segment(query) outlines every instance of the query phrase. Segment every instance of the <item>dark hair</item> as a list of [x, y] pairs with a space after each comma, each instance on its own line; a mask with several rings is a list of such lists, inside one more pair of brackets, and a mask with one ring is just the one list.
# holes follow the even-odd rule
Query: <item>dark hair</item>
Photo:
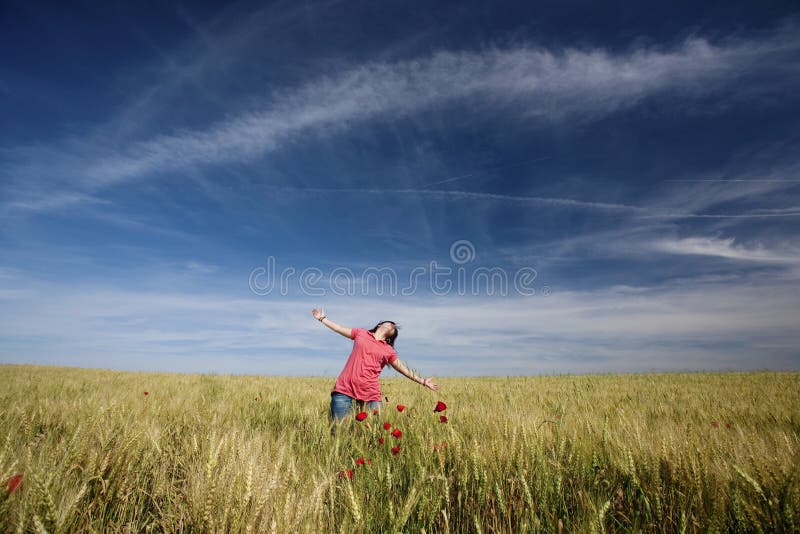
[[398, 333], [398, 326], [394, 321], [386, 320], [378, 322], [372, 329], [368, 331], [374, 334], [380, 325], [387, 322], [393, 324], [395, 328], [393, 335], [389, 337], [385, 340], [390, 346], [394, 347], [394, 343], [397, 337]]

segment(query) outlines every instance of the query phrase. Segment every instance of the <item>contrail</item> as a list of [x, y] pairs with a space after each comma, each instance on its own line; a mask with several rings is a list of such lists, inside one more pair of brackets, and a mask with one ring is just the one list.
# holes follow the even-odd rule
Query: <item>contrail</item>
[[[505, 168], [508, 168], [537, 162], [550, 159], [550, 156], [546, 156], [530, 160], [526, 160], [521, 162], [499, 165], [483, 169], [483, 172]], [[419, 185], [418, 188], [424, 188], [445, 183], [446, 183], [481, 174], [481, 172], [473, 172], [471, 173], [457, 176], [437, 181]]]
[[794, 183], [800, 183], [800, 179], [669, 179], [663, 181], [668, 182], [683, 182], [687, 183], [704, 182], [761, 182]]

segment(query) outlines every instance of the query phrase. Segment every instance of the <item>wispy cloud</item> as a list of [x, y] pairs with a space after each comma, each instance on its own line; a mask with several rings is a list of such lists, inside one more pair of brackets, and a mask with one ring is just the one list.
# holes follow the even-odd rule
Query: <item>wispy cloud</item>
[[532, 204], [579, 208], [585, 208], [606, 211], [640, 213], [649, 213], [650, 209], [625, 204], [585, 201], [566, 198], [502, 194], [453, 190], [419, 189], [329, 188], [303, 188], [281, 187], [274, 190], [287, 192], [304, 193], [367, 195], [406, 195], [423, 198], [431, 198], [449, 200], [463, 200], [496, 201], [521, 204]]
[[278, 93], [267, 109], [243, 115], [202, 130], [163, 136], [135, 145], [130, 151], [94, 162], [86, 171], [90, 180], [105, 183], [153, 172], [209, 163], [258, 157], [310, 130], [322, 128], [347, 128], [360, 121], [389, 114], [410, 114], [437, 104], [477, 97], [488, 107], [513, 109], [531, 120], [540, 117], [551, 119], [573, 114], [601, 117], [620, 109], [634, 106], [644, 97], [666, 91], [676, 91], [688, 96], [709, 95], [745, 73], [772, 68], [789, 68], [785, 61], [797, 64], [795, 52], [800, 52], [800, 39], [788, 33], [780, 33], [765, 41], [737, 41], [716, 45], [703, 39], [693, 38], [674, 50], [639, 50], [617, 55], [601, 50], [568, 50], [554, 51], [533, 47], [472, 52], [439, 52], [427, 58], [395, 63], [371, 63], [354, 67], [338, 76], [320, 78], [298, 89]]
[[437, 105], [456, 102], [473, 103], [472, 110], [508, 111], [510, 116], [522, 121], [570, 119], [591, 120], [634, 106], [648, 96], [673, 93], [685, 98], [702, 97], [725, 89], [726, 97], [748, 91], [747, 84], [735, 84], [737, 80], [766, 71], [787, 72], [798, 66], [800, 42], [795, 31], [781, 30], [762, 40], [730, 40], [714, 43], [701, 38], [692, 38], [672, 49], [634, 49], [624, 53], [612, 53], [602, 49], [576, 49], [550, 50], [531, 45], [464, 52], [442, 51], [413, 60], [395, 62], [381, 61], [352, 66], [339, 74], [320, 77], [301, 86], [275, 92], [263, 109], [247, 112], [204, 128], [161, 135], [112, 150], [111, 155], [98, 155], [109, 150], [88, 150], [85, 158], [70, 165], [69, 170], [89, 190], [156, 173], [233, 161], [252, 161], [287, 144], [297, 142], [310, 133], [351, 129], [363, 121], [384, 117], [413, 114]]
[[726, 213], [722, 214], [718, 213], [713, 214], [691, 213], [666, 213], [650, 214], [646, 216], [647, 218], [672, 219], [754, 219], [777, 218], [789, 218], [800, 217], [800, 209], [791, 208], [789, 209], [777, 209], [773, 211], [766, 211], [761, 209], [743, 213]]
[[218, 266], [207, 264], [202, 262], [194, 261], [186, 262], [185, 267], [189, 272], [195, 273], [203, 275], [213, 274], [219, 270]]
[[[764, 279], [752, 284], [730, 284], [701, 279], [651, 287], [615, 287], [584, 291], [555, 290], [549, 297], [511, 298], [439, 298], [422, 294], [404, 298], [372, 298], [248, 297], [235, 298], [223, 293], [194, 294], [174, 291], [135, 291], [90, 285], [64, 287], [26, 281], [27, 293], [0, 296], [0, 361], [19, 361], [16, 355], [25, 354], [25, 360], [51, 363], [92, 362], [99, 358], [100, 365], [121, 368], [159, 369], [171, 362], [184, 370], [229, 371], [260, 373], [293, 372], [338, 374], [350, 345], [310, 319], [310, 308], [322, 304], [335, 320], [349, 326], [370, 326], [376, 319], [390, 317], [403, 325], [398, 350], [402, 357], [429, 374], [491, 374], [495, 372], [610, 371], [738, 368], [790, 368], [798, 366], [796, 316], [799, 296], [794, 282]], [[301, 360], [315, 367], [286, 366], [288, 359]], [[239, 367], [241, 357], [250, 362], [246, 370]]]
[[703, 237], [692, 237], [680, 239], [662, 239], [654, 241], [649, 247], [653, 250], [672, 254], [710, 256], [742, 261], [787, 264], [800, 264], [800, 250], [784, 250], [780, 251], [768, 249], [763, 246], [748, 247], [735, 243], [735, 238]]
[[57, 193], [50, 196], [42, 196], [26, 198], [18, 198], [7, 203], [6, 208], [36, 212], [41, 211], [48, 211], [66, 206], [72, 206], [76, 204], [110, 204], [110, 201], [86, 194], [76, 193]]
[[543, 269], [565, 262], [580, 262], [589, 257], [629, 261], [651, 261], [658, 254], [696, 256], [698, 265], [703, 259], [724, 258], [740, 260], [754, 268], [767, 264], [791, 272], [800, 254], [800, 244], [783, 232], [765, 231], [762, 235], [752, 224], [756, 219], [765, 224], [776, 218], [789, 219], [800, 217], [800, 211], [794, 206], [796, 184], [784, 181], [766, 181], [752, 178], [762, 176], [797, 176], [798, 168], [796, 161], [788, 161], [768, 151], [773, 157], [772, 166], [763, 172], [761, 158], [736, 157], [719, 173], [727, 176], [726, 181], [674, 182], [657, 184], [640, 197], [627, 196], [629, 210], [607, 211], [614, 216], [607, 225], [588, 229], [575, 235], [561, 236], [515, 246], [508, 246], [494, 252], [499, 259], [517, 264], [534, 264]]

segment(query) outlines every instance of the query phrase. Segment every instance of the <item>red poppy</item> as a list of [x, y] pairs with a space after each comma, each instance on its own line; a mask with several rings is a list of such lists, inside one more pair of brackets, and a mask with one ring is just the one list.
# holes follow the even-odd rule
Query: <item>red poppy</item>
[[144, 391], [144, 395], [146, 396], [149, 395], [149, 391]]
[[378, 409], [374, 409], [373, 411], [373, 415], [378, 415], [379, 411], [378, 413]]
[[728, 429], [732, 428], [732, 424], [731, 423], [727, 423], [726, 422], [725, 427]]
[[385, 442], [385, 438], [381, 437], [379, 439], [379, 443], [382, 444]]
[[391, 451], [393, 455], [397, 455], [400, 451], [401, 449], [399, 445], [398, 446], [392, 447]]
[[444, 415], [441, 415], [440, 418], [440, 423], [446, 423], [448, 422], [448, 418]]
[[383, 425], [383, 427], [385, 430], [389, 430], [391, 427], [391, 423], [387, 422], [386, 421]]
[[711, 424], [712, 427], [717, 428], [718, 426], [718, 422], [716, 421], [712, 421]]
[[21, 483], [23, 476], [22, 474], [16, 474], [11, 477], [4, 482], [9, 494], [13, 493], [18, 487]]
[[357, 457], [356, 463], [359, 465], [364, 465], [371, 464], [371, 460], [369, 459], [365, 459], [361, 457], [359, 457], [358, 459]]
[[338, 474], [339, 478], [344, 478], [351, 479], [353, 476], [353, 471], [352, 469], [348, 469], [344, 471], [340, 471]]
[[391, 434], [396, 438], [398, 438], [398, 439], [402, 437], [402, 432], [398, 429], [394, 429]]
[[361, 421], [365, 420], [368, 416], [369, 415], [365, 412], [360, 412], [355, 416], [356, 420]]
[[255, 397], [255, 399], [253, 400], [258, 401], [259, 399], [259, 397]]
[[397, 405], [397, 410], [400, 412], [404, 411], [406, 407], [404, 405], [400, 404]]
[[447, 407], [445, 403], [441, 401], [438, 401], [434, 410], [432, 411], [436, 412], [440, 412], [445, 411]]

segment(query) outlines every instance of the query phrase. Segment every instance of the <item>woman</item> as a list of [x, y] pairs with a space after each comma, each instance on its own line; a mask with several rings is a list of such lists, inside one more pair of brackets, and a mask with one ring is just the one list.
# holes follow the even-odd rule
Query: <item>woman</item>
[[419, 377], [407, 368], [394, 351], [394, 343], [398, 334], [396, 324], [392, 321], [381, 321], [371, 330], [344, 327], [328, 319], [323, 310], [312, 309], [312, 315], [330, 329], [354, 341], [353, 349], [331, 392], [330, 414], [333, 421], [340, 421], [353, 412], [353, 400], [358, 406], [359, 410], [363, 410], [366, 404], [366, 410], [378, 409], [383, 405], [378, 378], [384, 366], [388, 363], [401, 374], [418, 383], [432, 390], [438, 390], [439, 386], [429, 379]]

